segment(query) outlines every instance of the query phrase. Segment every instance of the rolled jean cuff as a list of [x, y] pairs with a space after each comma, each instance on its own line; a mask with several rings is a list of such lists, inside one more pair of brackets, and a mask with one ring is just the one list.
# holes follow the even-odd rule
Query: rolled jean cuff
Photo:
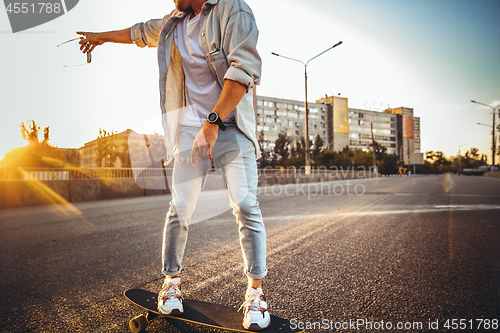
[[182, 271], [182, 269], [179, 270], [175, 272], [168, 272], [165, 270], [162, 271], [165, 276], [170, 277], [178, 275], [180, 275], [180, 274]]
[[253, 274], [249, 272], [245, 269], [244, 272], [247, 276], [247, 277], [252, 279], [257, 280], [264, 278], [267, 274], [268, 273], [267, 268], [263, 274], [257, 275]]

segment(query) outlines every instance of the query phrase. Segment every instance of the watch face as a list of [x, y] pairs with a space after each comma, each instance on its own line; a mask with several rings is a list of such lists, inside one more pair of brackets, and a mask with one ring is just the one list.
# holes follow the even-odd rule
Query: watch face
[[215, 113], [210, 113], [208, 116], [208, 120], [211, 122], [213, 122], [217, 120], [218, 115]]

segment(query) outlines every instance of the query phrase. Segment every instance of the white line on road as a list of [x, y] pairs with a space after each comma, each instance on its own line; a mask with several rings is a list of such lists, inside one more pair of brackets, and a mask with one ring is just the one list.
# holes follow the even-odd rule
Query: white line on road
[[[349, 213], [344, 213], [340, 215], [344, 216], [361, 216], [372, 215], [403, 214], [426, 213], [446, 212], [453, 211], [469, 211], [492, 210], [500, 210], [500, 205], [490, 205], [481, 204], [477, 205], [434, 205], [426, 207], [422, 206], [411, 206], [406, 209], [385, 210], [360, 212], [360, 211]], [[387, 208], [395, 207], [396, 206], [384, 207]]]
[[[297, 243], [304, 242], [304, 240], [319, 232], [320, 232], [348, 218], [350, 215], [341, 216], [344, 214], [333, 213], [334, 218], [330, 219], [328, 223], [322, 224], [318, 227], [308, 232], [304, 233], [299, 237], [297, 237], [279, 246], [272, 249], [268, 249], [267, 253], [267, 257], [270, 258], [276, 254], [292, 246]], [[190, 291], [195, 292], [216, 283], [226, 277], [233, 274], [239, 270], [243, 270], [243, 264], [239, 264], [232, 267], [228, 267], [223, 273], [213, 276], [190, 287]], [[294, 218], [292, 219], [303, 218], [306, 216], [315, 218], [326, 217], [332, 214], [324, 214], [322, 215], [309, 215], [287, 216], [264, 217], [264, 220], [273, 219]], [[354, 213], [368, 208], [391, 196], [387, 195], [379, 198], [376, 200], [358, 209]], [[268, 269], [273, 265], [268, 262]]]

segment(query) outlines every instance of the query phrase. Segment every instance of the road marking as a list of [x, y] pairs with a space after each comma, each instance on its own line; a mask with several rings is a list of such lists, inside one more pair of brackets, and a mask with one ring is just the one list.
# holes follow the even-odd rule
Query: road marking
[[[428, 213], [444, 212], [457, 211], [470, 211], [493, 210], [500, 210], [500, 205], [493, 205], [479, 204], [477, 205], [443, 205], [421, 206], [409, 206], [408, 209], [385, 210], [373, 211], [345, 213], [341, 214], [343, 216], [356, 216], [377, 215], [400, 214]], [[399, 206], [385, 206], [385, 208], [395, 208]]]
[[[266, 257], [270, 258], [276, 254], [294, 245], [294, 244], [302, 242], [309, 237], [330, 227], [350, 217], [350, 215], [345, 215], [334, 212], [320, 215], [303, 215], [315, 218], [333, 216], [327, 224], [322, 224], [313, 230], [302, 234], [300, 237], [297, 237], [279, 246], [272, 249], [268, 249]], [[244, 265], [240, 263], [232, 267], [228, 267], [225, 271], [220, 274], [213, 276], [191, 286], [190, 288], [190, 292], [196, 292], [206, 287], [211, 286], [224, 278], [233, 274], [239, 270], [243, 270]], [[383, 200], [387, 199], [391, 195], [387, 195], [379, 198], [376, 200], [356, 210], [354, 213], [363, 210], [372, 206]], [[285, 218], [291, 218], [295, 219], [303, 217], [300, 214], [295, 216], [286, 216]], [[264, 217], [264, 221], [270, 218], [273, 219], [281, 219], [285, 217], [275, 216], [277, 217]], [[272, 268], [272, 263], [267, 263], [268, 268]]]
[[[317, 233], [322, 231], [350, 217], [356, 216], [377, 215], [398, 214], [429, 213], [451, 211], [466, 211], [489, 210], [500, 210], [500, 205], [442, 205], [420, 206], [410, 206], [406, 209], [382, 211], [362, 211], [391, 196], [387, 195], [377, 200], [350, 213], [335, 213], [305, 215], [264, 217], [264, 220], [281, 220], [303, 218], [308, 218], [312, 219], [324, 217], [332, 216], [331, 222], [323, 224], [312, 230], [277, 247], [267, 250], [267, 257], [270, 258], [282, 251], [292, 246], [297, 243], [301, 243], [306, 239]], [[190, 292], [195, 292], [212, 285], [231, 275], [240, 270], [243, 270], [243, 264], [239, 263], [228, 268], [222, 273], [211, 277], [205, 280], [195, 284], [190, 288]], [[268, 263], [268, 268], [272, 268], [272, 263]], [[384, 206], [396, 208], [400, 206]], [[421, 207], [416, 209], [416, 207]]]

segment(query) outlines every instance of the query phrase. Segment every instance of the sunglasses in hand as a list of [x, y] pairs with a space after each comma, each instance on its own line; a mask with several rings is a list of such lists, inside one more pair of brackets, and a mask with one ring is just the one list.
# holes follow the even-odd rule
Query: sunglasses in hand
[[[87, 53], [86, 51], [87, 58], [87, 62], [85, 63], [80, 64], [76, 65], [65, 65], [62, 67], [74, 67], [84, 65], [91, 63], [92, 58], [91, 53], [89, 50]], [[76, 37], [78, 38], [71, 39], [56, 46], [58, 47], [62, 45], [70, 42], [73, 41], [84, 39], [84, 37]]]

